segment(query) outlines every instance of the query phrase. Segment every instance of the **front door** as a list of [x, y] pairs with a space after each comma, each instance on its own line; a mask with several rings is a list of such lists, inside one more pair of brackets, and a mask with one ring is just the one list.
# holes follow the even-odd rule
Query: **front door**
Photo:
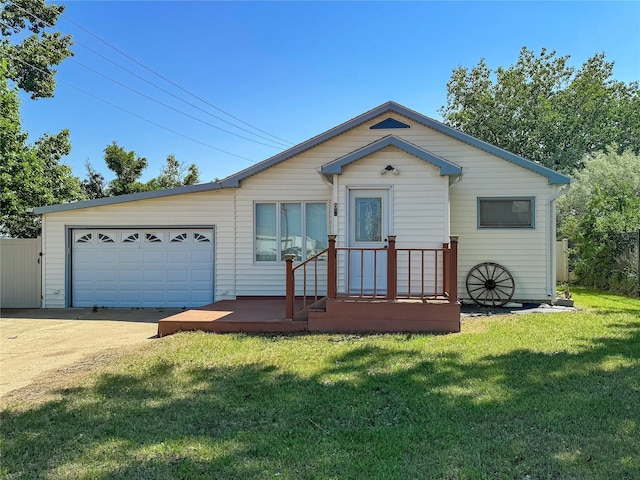
[[386, 248], [389, 222], [389, 189], [350, 189], [349, 194], [349, 247], [356, 248], [349, 253], [349, 293], [359, 295], [386, 295], [387, 281], [387, 252], [382, 249]]

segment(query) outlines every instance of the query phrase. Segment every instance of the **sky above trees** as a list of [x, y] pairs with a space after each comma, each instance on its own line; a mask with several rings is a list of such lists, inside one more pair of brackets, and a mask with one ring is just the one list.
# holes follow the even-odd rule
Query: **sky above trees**
[[[110, 180], [103, 158], [103, 149], [114, 141], [148, 159], [147, 177], [157, 177], [170, 152], [180, 161], [199, 166], [201, 181], [221, 178], [267, 158], [390, 99], [439, 120], [438, 109], [446, 103], [446, 84], [457, 66], [474, 67], [482, 57], [491, 69], [516, 63], [522, 45], [536, 52], [545, 47], [571, 57], [569, 63], [577, 68], [595, 53], [604, 52], [608, 61], [614, 61], [613, 78], [626, 82], [640, 79], [640, 2], [322, 2], [93, 2], [69, 1], [57, 29], [73, 35], [75, 56], [58, 67], [55, 98], [32, 101], [24, 94], [21, 112], [31, 142], [44, 133], [70, 129], [71, 153], [65, 160], [77, 175], [83, 178], [87, 159]], [[268, 134], [290, 142], [286, 144]]]

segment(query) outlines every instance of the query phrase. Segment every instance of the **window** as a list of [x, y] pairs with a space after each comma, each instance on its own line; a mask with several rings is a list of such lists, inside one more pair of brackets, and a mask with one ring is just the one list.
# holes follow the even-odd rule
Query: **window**
[[277, 203], [255, 203], [255, 260], [259, 262], [268, 261], [283, 261], [286, 254], [294, 254], [296, 261], [307, 259], [327, 248], [327, 203], [279, 202]]
[[478, 228], [535, 228], [535, 197], [508, 197], [506, 198], [478, 198]]

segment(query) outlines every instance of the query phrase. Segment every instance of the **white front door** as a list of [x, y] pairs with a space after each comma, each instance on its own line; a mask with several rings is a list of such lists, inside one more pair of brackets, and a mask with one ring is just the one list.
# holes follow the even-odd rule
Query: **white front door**
[[349, 247], [365, 250], [356, 250], [350, 251], [348, 262], [349, 274], [349, 293], [359, 295], [385, 295], [387, 286], [387, 255], [385, 250], [372, 250], [386, 248], [389, 224], [389, 189], [349, 189]]

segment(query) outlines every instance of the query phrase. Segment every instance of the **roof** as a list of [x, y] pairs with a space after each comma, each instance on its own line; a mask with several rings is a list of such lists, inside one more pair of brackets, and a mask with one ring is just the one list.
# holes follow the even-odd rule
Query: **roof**
[[341, 174], [343, 167], [362, 158], [389, 146], [393, 146], [439, 168], [440, 170], [440, 175], [459, 175], [463, 172], [461, 167], [451, 162], [405, 140], [393, 135], [388, 135], [340, 158], [322, 166], [320, 172], [324, 174]]
[[[348, 121], [272, 157], [217, 182], [186, 186], [163, 190], [130, 194], [126, 195], [33, 208], [33, 213], [40, 214], [93, 207], [168, 196], [216, 190], [224, 188], [238, 188], [242, 181], [346, 132], [385, 114], [396, 114], [517, 165], [547, 178], [549, 183], [559, 185], [571, 183], [571, 179], [567, 176], [471, 136], [394, 102], [389, 101]], [[447, 161], [440, 157], [430, 154], [442, 161]]]

